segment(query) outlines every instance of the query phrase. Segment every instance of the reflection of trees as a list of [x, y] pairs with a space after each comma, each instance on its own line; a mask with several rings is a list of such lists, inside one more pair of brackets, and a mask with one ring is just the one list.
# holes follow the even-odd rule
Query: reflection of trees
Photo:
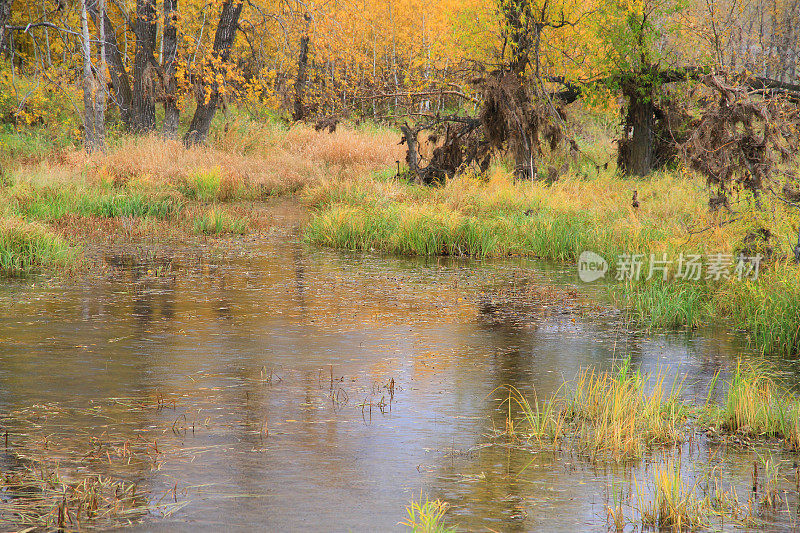
[[[176, 276], [173, 270], [172, 258], [159, 256], [151, 259], [143, 259], [135, 254], [110, 254], [106, 258], [107, 264], [116, 269], [120, 276], [113, 282], [122, 285], [129, 284], [133, 290], [131, 315], [135, 318], [141, 330], [145, 330], [156, 317], [160, 316], [168, 320], [174, 317], [175, 311], [175, 302], [174, 293], [176, 286]], [[97, 299], [97, 294], [92, 293], [87, 295], [88, 300]]]
[[231, 320], [233, 315], [229, 293], [227, 269], [222, 269], [213, 277], [214, 289], [211, 304], [212, 310], [217, 318], [223, 320]]
[[299, 242], [300, 238], [299, 228], [292, 233], [294, 240], [290, 245], [294, 275], [295, 298], [303, 316], [307, 316], [306, 289], [306, 266], [302, 248]]

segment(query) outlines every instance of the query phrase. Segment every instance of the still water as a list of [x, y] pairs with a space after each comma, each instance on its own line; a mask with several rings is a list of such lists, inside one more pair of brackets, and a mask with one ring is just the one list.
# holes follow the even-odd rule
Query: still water
[[[685, 394], [704, 398], [715, 371], [729, 372], [736, 355], [747, 354], [741, 342], [728, 334], [708, 332], [653, 334], [632, 331], [618, 312], [592, 304], [598, 288], [580, 286], [573, 268], [518, 260], [488, 262], [446, 259], [413, 260], [315, 249], [299, 242], [302, 209], [287, 203], [270, 209], [273, 228], [263, 236], [207, 249], [202, 246], [161, 252], [145, 263], [111, 251], [98, 251], [108, 262], [107, 272], [58, 281], [18, 280], [2, 284], [0, 296], [0, 425], [9, 430], [11, 443], [4, 460], [11, 463], [15, 449], [44, 448], [65, 472], [100, 471], [138, 483], [156, 506], [171, 503], [133, 528], [145, 531], [249, 530], [398, 531], [410, 499], [424, 496], [450, 503], [449, 521], [468, 531], [570, 531], [607, 529], [606, 508], [618, 487], [647, 476], [648, 460], [632, 468], [596, 464], [566, 455], [521, 452], [489, 444], [489, 433], [505, 421], [502, 386], [511, 385], [542, 399], [582, 367], [611, 368], [613, 361], [628, 356], [644, 372], [667, 366], [672, 375], [686, 375]], [[728, 479], [745, 487], [752, 467], [751, 451], [729, 453], [720, 464]], [[117, 452], [126, 442], [153, 450], [148, 459], [127, 459]], [[694, 452], [693, 464], [708, 464], [715, 451], [706, 445]], [[766, 529], [789, 527], [792, 517], [783, 516], [765, 524]]]

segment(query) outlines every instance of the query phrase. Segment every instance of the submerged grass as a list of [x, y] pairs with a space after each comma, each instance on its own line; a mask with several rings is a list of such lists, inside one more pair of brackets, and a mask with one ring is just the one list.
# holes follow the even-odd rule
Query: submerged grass
[[88, 476], [76, 481], [69, 481], [62, 476], [57, 468], [48, 470], [42, 464], [6, 472], [0, 472], [0, 487], [4, 496], [0, 503], [0, 522], [22, 526], [27, 531], [43, 529], [50, 531], [81, 530], [87, 527], [106, 528], [128, 525], [144, 518], [150, 511], [147, 495], [139, 492], [136, 484], [101, 476]]
[[99, 416], [109, 421], [119, 413], [118, 406], [125, 405], [126, 409], [163, 409], [164, 397], [159, 395], [157, 404], [151, 403], [149, 397], [97, 399], [84, 404], [49, 402], [20, 405], [4, 410], [0, 415], [0, 425], [3, 434], [0, 455], [0, 531], [71, 531], [116, 530], [153, 517], [170, 515], [189, 503], [180, 499], [176, 484], [161, 494], [153, 493], [146, 473], [161, 467], [167, 458], [174, 459], [176, 450], [163, 435], [169, 431], [170, 423], [165, 421], [151, 437], [145, 438], [138, 431], [134, 437], [123, 425], [109, 424], [96, 431], [74, 425], [77, 421]]

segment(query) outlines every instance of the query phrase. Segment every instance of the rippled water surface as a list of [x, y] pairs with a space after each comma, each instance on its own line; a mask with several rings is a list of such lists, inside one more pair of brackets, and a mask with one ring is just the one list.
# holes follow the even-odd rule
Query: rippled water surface
[[[0, 461], [12, 464], [15, 447], [44, 446], [68, 470], [87, 470], [87, 453], [110, 451], [104, 471], [134, 481], [149, 492], [153, 504], [173, 502], [169, 513], [154, 514], [137, 527], [146, 530], [296, 530], [379, 531], [399, 529], [409, 500], [424, 495], [451, 503], [450, 520], [465, 529], [507, 531], [565, 531], [606, 529], [606, 509], [618, 485], [647, 474], [648, 460], [632, 468], [599, 465], [569, 455], [535, 454], [487, 445], [492, 428], [506, 423], [498, 387], [510, 385], [543, 398], [583, 367], [611, 368], [613, 360], [627, 356], [646, 372], [668, 365], [670, 374], [686, 375], [685, 392], [703, 399], [715, 371], [728, 372], [736, 354], [746, 353], [733, 337], [708, 332], [663, 334], [632, 333], [617, 312], [591, 304], [596, 289], [580, 286], [573, 269], [526, 261], [413, 260], [312, 249], [299, 242], [300, 209], [282, 204], [270, 212], [276, 223], [270, 235], [247, 241], [231, 241], [222, 253], [199, 248], [171, 251], [145, 263], [108, 252], [109, 272], [60, 282], [16, 280], [0, 287], [0, 411], [12, 442]], [[752, 468], [752, 452], [739, 451], [718, 462], [728, 479], [746, 488]], [[152, 460], [115, 458], [114, 448], [128, 442], [153, 447]], [[692, 450], [696, 464], [712, 464], [716, 451], [708, 446]], [[791, 515], [769, 523], [780, 529], [791, 525]]]

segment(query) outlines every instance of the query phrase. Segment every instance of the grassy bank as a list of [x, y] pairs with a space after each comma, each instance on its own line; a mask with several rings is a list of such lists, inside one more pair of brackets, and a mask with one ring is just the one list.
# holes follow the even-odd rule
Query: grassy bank
[[[680, 254], [753, 253], [744, 236], [766, 226], [773, 232], [773, 260], [757, 281], [724, 280], [611, 282], [614, 303], [629, 310], [638, 323], [650, 327], [694, 327], [720, 319], [743, 331], [760, 350], [791, 354], [800, 350], [800, 272], [785, 259], [791, 256], [790, 243], [796, 239], [795, 214], [779, 203], [768, 213], [743, 195], [734, 206], [735, 213], [708, 210], [708, 192], [698, 181], [676, 171], [657, 173], [643, 180], [620, 179], [613, 170], [577, 167], [551, 185], [540, 182], [513, 183], [510, 170], [497, 165], [481, 176], [461, 176], [438, 188], [415, 185], [396, 177], [396, 163], [405, 156], [394, 131], [373, 126], [339, 127], [334, 134], [317, 132], [308, 126], [258, 122], [236, 115], [217, 119], [207, 146], [186, 149], [182, 144], [156, 136], [111, 136], [107, 153], [87, 156], [65, 134], [31, 130], [0, 132], [0, 154], [5, 156], [0, 183], [0, 218], [41, 225], [65, 246], [77, 249], [69, 261], [80, 260], [80, 245], [108, 238], [166, 240], [259, 232], [258, 202], [275, 196], [299, 194], [316, 211], [304, 233], [307, 242], [331, 247], [408, 255], [462, 255], [474, 257], [526, 256], [574, 263], [584, 250], [594, 251], [610, 263], [613, 278], [616, 258], [624, 253], [667, 255], [674, 263]], [[1, 272], [16, 273], [59, 266], [45, 254], [48, 248], [33, 246], [0, 265]], [[583, 141], [583, 148], [601, 161], [611, 154], [608, 131]], [[635, 190], [639, 206], [631, 205]]]
[[[659, 190], [661, 186], [672, 186], [671, 178], [666, 177], [653, 184], [642, 182], [654, 197], [652, 207], [642, 213], [632, 213], [627, 186], [620, 191], [619, 181], [609, 178], [588, 182], [580, 180], [564, 181], [551, 186], [540, 183], [512, 184], [505, 173], [500, 172], [488, 183], [468, 177], [456, 179], [437, 189], [407, 184], [396, 180], [363, 180], [356, 182], [328, 182], [307, 194], [308, 203], [322, 210], [305, 233], [310, 241], [330, 246], [404, 254], [427, 255], [449, 254], [488, 257], [522, 255], [574, 261], [583, 250], [591, 250], [610, 256], [628, 249], [650, 251], [668, 244], [670, 224], [678, 227], [689, 218], [680, 212], [682, 200]], [[666, 224], [647, 224], [648, 219], [670, 221]]]
[[[795, 215], [776, 206], [768, 225], [776, 236], [772, 242], [774, 262], [761, 268], [759, 280], [719, 279], [677, 280], [661, 281], [659, 271], [647, 282], [649, 257], [667, 255], [674, 275], [680, 254], [709, 256], [742, 252], [751, 255], [743, 236], [764, 226], [763, 216], [748, 199], [741, 200], [736, 217], [725, 211], [709, 212], [707, 191], [688, 177], [673, 173], [661, 173], [644, 180], [621, 179], [607, 171], [587, 177], [567, 176], [552, 185], [538, 182], [513, 183], [504, 169], [496, 168], [483, 180], [467, 177], [452, 180], [440, 188], [418, 186], [380, 175], [356, 181], [331, 180], [307, 191], [304, 198], [317, 212], [304, 232], [307, 242], [339, 248], [409, 255], [466, 255], [474, 257], [526, 256], [575, 263], [583, 251], [593, 251], [607, 260], [611, 269], [607, 277], [613, 279], [617, 258], [622, 254], [644, 254], [641, 281], [628, 280], [610, 284], [611, 295], [618, 304], [630, 310], [639, 323], [651, 327], [695, 327], [712, 321], [727, 320], [734, 328], [746, 332], [756, 347], [766, 351], [795, 354], [800, 347], [800, 272], [789, 260], [789, 242], [796, 238]], [[633, 207], [631, 199], [636, 190], [640, 206]]]

